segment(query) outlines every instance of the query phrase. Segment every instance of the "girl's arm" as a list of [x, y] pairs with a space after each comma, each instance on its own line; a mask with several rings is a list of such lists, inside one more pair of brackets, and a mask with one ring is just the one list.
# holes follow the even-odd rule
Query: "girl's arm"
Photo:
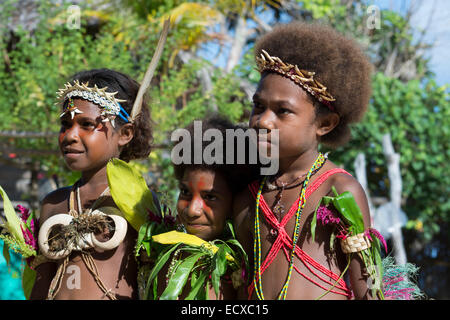
[[30, 300], [44, 300], [47, 298], [50, 285], [53, 278], [56, 273], [57, 264], [53, 262], [47, 262], [40, 265], [36, 268], [36, 279], [30, 296]]
[[[253, 254], [252, 247], [253, 241], [253, 237], [251, 229], [252, 222], [252, 218], [250, 214], [250, 209], [254, 201], [251, 194], [247, 188], [234, 197], [233, 204], [233, 216], [232, 216], [234, 231], [235, 229], [236, 238], [243, 247], [249, 258], [250, 270], [246, 270], [247, 278], [248, 280], [252, 268]], [[244, 284], [237, 289], [236, 295], [236, 299], [243, 300], [248, 300], [247, 284]]]
[[[58, 264], [52, 261], [50, 262], [46, 262], [41, 264], [36, 267], [36, 277], [34, 285], [30, 296], [30, 300], [43, 300], [47, 298], [50, 285], [56, 273]], [[40, 211], [39, 223], [38, 225], [40, 226], [51, 216], [54, 211], [54, 206], [61, 203], [61, 197], [64, 192], [60, 189], [53, 192], [48, 195], [43, 199]], [[36, 233], [39, 234], [39, 228]]]
[[[353, 253], [348, 273], [349, 274], [349, 278], [355, 299], [376, 299], [376, 297], [372, 297], [370, 291], [373, 282], [368, 276], [364, 263], [357, 253]], [[346, 191], [351, 192], [356, 202], [360, 209], [363, 216], [364, 226], [365, 230], [371, 226], [370, 213], [367, 198], [363, 188], [355, 178], [345, 175], [337, 175], [335, 184], [334, 185], [338, 193], [340, 194]]]

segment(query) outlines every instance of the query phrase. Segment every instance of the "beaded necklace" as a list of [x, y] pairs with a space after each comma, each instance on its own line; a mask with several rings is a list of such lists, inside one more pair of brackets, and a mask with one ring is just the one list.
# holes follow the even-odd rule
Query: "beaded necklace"
[[[303, 183], [297, 210], [295, 216], [295, 224], [292, 247], [287, 279], [278, 297], [278, 300], [285, 300], [294, 265], [294, 259], [295, 251], [300, 231], [300, 220], [303, 208], [305, 207], [306, 201], [306, 197], [305, 197], [307, 185], [312, 175], [312, 173], [322, 166], [326, 159], [326, 158], [321, 152], [310, 169]], [[260, 200], [263, 188], [266, 182], [267, 176], [263, 178], [263, 179], [259, 188], [256, 200], [255, 225], [254, 226], [255, 235], [254, 246], [254, 276], [255, 290], [258, 300], [264, 300], [261, 277], [261, 240], [259, 216], [259, 212]]]
[[[274, 190], [278, 187], [279, 191], [275, 197], [276, 202], [273, 207], [272, 211], [277, 217], [280, 221], [285, 210], [285, 208], [281, 201], [284, 190], [295, 188], [303, 184], [305, 180], [302, 181], [294, 185], [291, 184], [295, 182], [295, 181], [302, 177], [307, 175], [307, 173], [306, 173], [299, 176], [294, 180], [290, 183], [283, 183], [282, 181], [282, 185], [280, 188], [277, 183], [275, 179], [275, 189], [271, 187], [267, 178], [266, 182], [266, 186], [267, 186], [269, 190]], [[315, 168], [312, 172], [310, 177], [314, 175], [316, 172], [320, 170], [323, 165], [324, 165], [327, 158], [327, 155], [325, 155], [325, 161], [319, 166]]]

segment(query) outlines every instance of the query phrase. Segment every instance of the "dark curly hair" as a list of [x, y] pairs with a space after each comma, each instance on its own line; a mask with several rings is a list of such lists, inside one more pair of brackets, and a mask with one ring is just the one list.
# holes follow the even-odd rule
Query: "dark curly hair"
[[[227, 152], [226, 145], [229, 138], [226, 133], [226, 129], [240, 130], [244, 133], [248, 128], [234, 124], [224, 116], [217, 114], [213, 114], [201, 120], [202, 124], [202, 129], [203, 133], [209, 129], [215, 129], [219, 130], [223, 138], [223, 149], [221, 153], [222, 159], [221, 164], [214, 163], [210, 164], [205, 163], [203, 157], [201, 163], [197, 164], [192, 163], [188, 164], [183, 163], [179, 164], [173, 164], [175, 176], [178, 181], [182, 180], [185, 170], [190, 169], [210, 170], [216, 172], [220, 172], [224, 177], [231, 192], [235, 194], [244, 188], [252, 181], [258, 178], [259, 174], [259, 164], [250, 164], [248, 152], [246, 155], [245, 163], [239, 164], [237, 160], [238, 156], [238, 152], [242, 152], [242, 150], [238, 150], [236, 140], [234, 140], [234, 158], [233, 164], [227, 164]], [[190, 134], [191, 138], [194, 136], [194, 121], [185, 128]], [[205, 149], [211, 142], [202, 140], [202, 146], [201, 150], [203, 155]], [[191, 139], [191, 157], [193, 160], [194, 150], [194, 141]], [[248, 147], [249, 140], [246, 140], [246, 151]]]
[[[371, 92], [371, 77], [372, 65], [359, 46], [354, 40], [345, 37], [330, 27], [316, 23], [312, 24], [300, 22], [293, 22], [288, 24], [275, 26], [273, 30], [260, 38], [255, 45], [255, 56], [260, 56], [262, 50], [267, 51], [269, 55], [278, 57], [284, 62], [296, 65], [301, 69], [315, 72], [314, 78], [327, 87], [329, 92], [336, 100], [333, 105], [340, 117], [340, 122], [332, 131], [321, 137], [320, 142], [331, 147], [337, 147], [347, 142], [351, 138], [349, 124], [360, 121], [367, 110]], [[316, 108], [316, 117], [332, 112], [324, 105], [308, 94]]]
[[[108, 87], [107, 92], [117, 92], [116, 97], [127, 101], [121, 103], [122, 107], [130, 114], [140, 86], [139, 83], [127, 75], [111, 69], [101, 68], [103, 69], [92, 69], [79, 72], [73, 75], [71, 83], [77, 79], [80, 83], [89, 82], [89, 87], [96, 85], [100, 88]], [[119, 158], [127, 162], [134, 159], [139, 159], [147, 157], [151, 151], [153, 138], [152, 127], [152, 122], [149, 108], [144, 96], [142, 110], [138, 117], [135, 120], [133, 124], [134, 130], [134, 135], [131, 141], [123, 147]], [[114, 121], [120, 127], [126, 123], [122, 118], [118, 117]]]

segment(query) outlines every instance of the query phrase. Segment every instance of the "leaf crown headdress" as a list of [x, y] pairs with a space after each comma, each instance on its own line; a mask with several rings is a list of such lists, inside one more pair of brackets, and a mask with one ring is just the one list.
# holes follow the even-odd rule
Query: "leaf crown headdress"
[[324, 104], [332, 111], [336, 111], [332, 103], [335, 99], [327, 90], [325, 86], [316, 80], [314, 78], [315, 72], [308, 71], [299, 69], [298, 66], [283, 62], [280, 58], [274, 56], [270, 56], [265, 50], [261, 50], [260, 57], [256, 57], [256, 62], [259, 72], [270, 71], [275, 72], [284, 76], [295, 82], [295, 83], [299, 85], [320, 102]]

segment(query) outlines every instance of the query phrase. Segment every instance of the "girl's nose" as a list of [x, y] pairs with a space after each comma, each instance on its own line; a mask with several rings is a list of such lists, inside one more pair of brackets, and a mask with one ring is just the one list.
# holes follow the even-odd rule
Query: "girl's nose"
[[80, 139], [79, 138], [78, 126], [75, 124], [65, 130], [64, 134], [63, 141], [68, 144], [71, 143], [76, 142]]
[[273, 113], [268, 107], [264, 112], [260, 114], [258, 119], [257, 120], [257, 128], [260, 129], [265, 129], [269, 131], [273, 129], [274, 129], [273, 117]]
[[189, 205], [186, 209], [185, 211], [186, 215], [189, 219], [193, 219], [197, 218], [202, 215], [202, 213], [204, 205], [203, 199], [200, 197], [193, 197]]

